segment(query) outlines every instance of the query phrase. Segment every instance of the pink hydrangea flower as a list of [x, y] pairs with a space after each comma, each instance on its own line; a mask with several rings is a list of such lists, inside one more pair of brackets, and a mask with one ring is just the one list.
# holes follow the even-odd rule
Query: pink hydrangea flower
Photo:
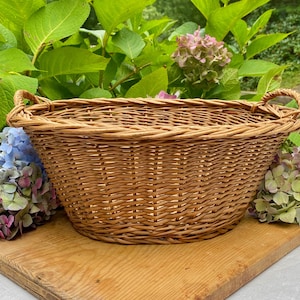
[[200, 88], [208, 90], [214, 85], [219, 83], [221, 77], [225, 66], [230, 63], [232, 55], [225, 46], [223, 41], [218, 42], [215, 38], [208, 35], [202, 36], [199, 28], [192, 34], [188, 34], [178, 37], [177, 40], [178, 47], [172, 56], [175, 61], [182, 70], [186, 81]]
[[167, 93], [164, 91], [160, 91], [159, 94], [156, 95], [155, 98], [166, 99], [178, 99], [178, 95], [176, 94], [172, 95]]

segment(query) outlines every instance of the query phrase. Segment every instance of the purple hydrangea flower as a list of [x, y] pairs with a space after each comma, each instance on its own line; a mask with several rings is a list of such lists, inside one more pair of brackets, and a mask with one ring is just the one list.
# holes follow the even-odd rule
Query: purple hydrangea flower
[[13, 224], [14, 220], [14, 216], [13, 215], [9, 215], [8, 217], [5, 215], [0, 215], [0, 238], [4, 239], [9, 236], [10, 236], [11, 232], [10, 228]]

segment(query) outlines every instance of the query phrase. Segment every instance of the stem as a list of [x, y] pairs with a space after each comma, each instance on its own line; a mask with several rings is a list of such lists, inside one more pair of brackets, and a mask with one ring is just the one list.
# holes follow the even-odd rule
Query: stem
[[118, 81], [113, 85], [110, 87], [109, 91], [113, 91], [113, 90], [124, 82], [132, 76], [136, 74], [143, 69], [151, 65], [151, 63], [148, 63], [140, 67], [135, 67], [133, 71]]
[[101, 70], [99, 72], [99, 87], [102, 88], [103, 88], [103, 82], [104, 76], [104, 72], [105, 71]]
[[[106, 32], [103, 39], [103, 43], [101, 51], [101, 54], [104, 58], [106, 53], [106, 48], [108, 41], [109, 36], [108, 36], [107, 32]], [[103, 88], [104, 72], [104, 70], [100, 70], [99, 73], [99, 87]]]
[[32, 64], [35, 65], [37, 59], [42, 52], [46, 46], [46, 45], [44, 42], [43, 45], [42, 43], [34, 54], [32, 61]]

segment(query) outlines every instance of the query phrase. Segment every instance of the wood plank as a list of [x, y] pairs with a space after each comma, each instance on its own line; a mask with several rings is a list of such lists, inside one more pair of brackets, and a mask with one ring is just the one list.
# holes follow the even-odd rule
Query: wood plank
[[0, 272], [26, 289], [40, 299], [87, 299], [91, 300], [108, 299], [118, 300], [135, 299], [224, 299], [300, 244], [300, 227], [296, 225], [278, 224], [260, 224], [250, 217], [245, 217], [235, 229], [221, 236], [208, 240], [189, 244], [171, 245], [126, 245], [110, 244], [92, 240], [77, 233], [73, 228], [63, 212], [59, 212], [51, 222], [33, 231], [14, 241], [1, 241], [0, 263]]

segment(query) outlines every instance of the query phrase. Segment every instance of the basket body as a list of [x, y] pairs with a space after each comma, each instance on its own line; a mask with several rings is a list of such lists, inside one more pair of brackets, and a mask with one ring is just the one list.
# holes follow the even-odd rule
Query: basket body
[[[214, 237], [232, 229], [242, 218], [278, 148], [289, 132], [300, 127], [299, 121], [292, 118], [281, 120], [280, 113], [267, 113], [265, 108], [251, 113], [251, 105], [227, 104], [202, 101], [198, 106], [192, 101], [181, 104], [177, 102], [161, 103], [123, 99], [103, 100], [99, 101], [78, 100], [54, 101], [49, 109], [49, 103], [35, 104], [9, 117], [10, 124], [24, 128], [29, 135], [44, 164], [50, 178], [73, 226], [80, 233], [93, 239], [124, 244], [161, 244], [193, 242]], [[289, 129], [277, 130], [289, 123]], [[266, 130], [269, 124], [273, 124], [273, 130]]]

